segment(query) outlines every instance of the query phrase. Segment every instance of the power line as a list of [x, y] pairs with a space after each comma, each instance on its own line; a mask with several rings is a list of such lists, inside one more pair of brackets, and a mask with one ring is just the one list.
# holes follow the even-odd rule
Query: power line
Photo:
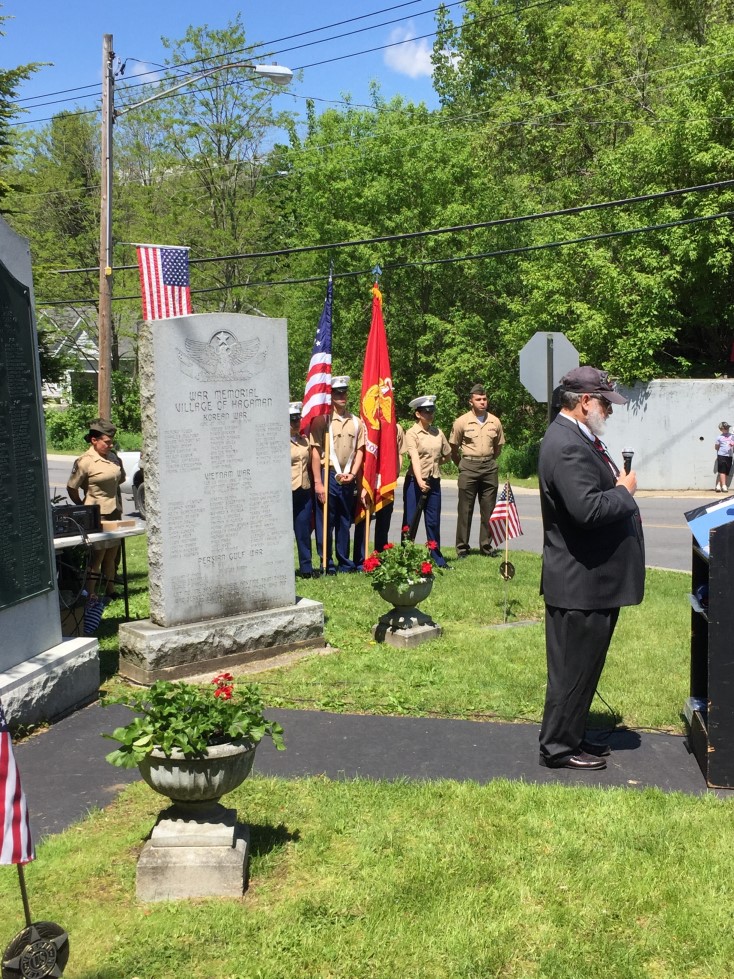
[[[518, 215], [467, 224], [354, 240], [350, 240], [326, 244], [299, 246], [261, 252], [242, 253], [196, 259], [190, 258], [189, 265], [211, 264], [215, 262], [280, 257], [329, 250], [390, 243], [525, 223], [533, 221], [561, 217], [666, 199], [671, 197], [704, 192], [734, 186], [734, 178], [682, 188], [678, 188], [620, 199], [598, 202], [524, 215]], [[98, 267], [54, 270], [60, 275], [98, 273]], [[113, 266], [113, 271], [125, 271], [137, 269], [137, 265]]]
[[[413, 262], [386, 264], [381, 268], [383, 273], [404, 269], [459, 263], [500, 257], [550, 249], [620, 237], [663, 230], [686, 225], [734, 217], [734, 211], [725, 211], [710, 215], [700, 216], [629, 229], [600, 233], [568, 239], [453, 257], [438, 259], [430, 259]], [[312, 283], [324, 280], [324, 274], [293, 279], [269, 281], [235, 283], [224, 286], [207, 287], [191, 290], [191, 295], [219, 292], [243, 288], [260, 288]], [[74, 304], [93, 304], [98, 300], [94, 298], [46, 302], [38, 299], [35, 305], [47, 307]], [[363, 269], [347, 272], [334, 272], [331, 277], [339, 279], [373, 275], [373, 269]], [[114, 296], [111, 301], [140, 300], [140, 294], [124, 296]]]
[[[299, 71], [306, 68], [315, 67], [383, 50], [448, 33], [452, 28], [445, 28], [414, 37], [374, 47], [360, 51], [298, 67], [293, 71]], [[371, 30], [387, 26], [393, 23], [401, 22], [406, 18], [398, 18], [388, 21], [336, 35], [273, 51], [261, 52], [252, 57], [274, 57], [303, 48], [338, 40]], [[195, 59], [167, 67], [170, 72], [189, 65], [211, 61], [217, 58], [229, 57], [245, 52], [251, 55], [254, 50], [276, 42], [263, 43], [252, 47], [223, 52], [208, 57]], [[535, 2], [497, 14], [477, 19], [474, 23], [497, 20], [503, 17], [525, 12], [530, 9], [555, 4], [560, 0], [535, 0]], [[11, 125], [34, 125], [54, 117], [45, 117], [40, 119], [16, 122]], [[122, 92], [148, 85], [147, 81], [120, 87]], [[454, 0], [454, 2], [443, 5], [448, 8], [461, 4], [465, 0]], [[433, 8], [413, 16], [420, 16], [435, 12], [440, 8]], [[30, 108], [37, 108], [47, 104], [58, 104], [55, 102], [40, 103]], [[330, 29], [325, 27], [314, 29], [303, 34], [313, 33], [315, 31]], [[305, 35], [298, 34], [291, 36], [295, 38]], [[340, 23], [348, 23], [352, 21], [348, 20]], [[157, 74], [157, 72], [150, 72], [146, 74]], [[182, 77], [176, 73], [175, 78]], [[358, 17], [351, 20], [363, 19]], [[97, 110], [85, 110], [91, 112]]]
[[[697, 216], [634, 228], [607, 232], [602, 232], [570, 239], [566, 239], [451, 257], [383, 265], [383, 273], [404, 269], [450, 264], [487, 259], [532, 252], [573, 245], [670, 229], [677, 227], [734, 217], [734, 211], [724, 211], [709, 215]], [[252, 287], [270, 287], [286, 285], [304, 284], [316, 281], [323, 281], [323, 275], [293, 279], [270, 281], [234, 283], [229, 285], [191, 289], [191, 295], [200, 294]], [[52, 301], [37, 300], [36, 306], [54, 306], [72, 304], [94, 304], [98, 299], [94, 298]], [[349, 272], [333, 273], [333, 278], [346, 278], [372, 274], [372, 269], [364, 269]], [[112, 301], [139, 299], [139, 295], [131, 296], [114, 296]], [[319, 246], [320, 250], [330, 246]]]
[[[420, 0], [407, 0], [409, 1], [382, 10], [336, 22], [332, 24], [276, 39], [268, 42], [261, 42], [253, 46], [218, 53], [214, 55], [190, 60], [170, 65], [159, 65], [155, 71], [144, 72], [138, 77], [143, 78], [147, 75], [159, 75], [159, 69], [174, 74], [174, 78], [185, 78], [190, 75], [195, 77], [202, 69], [181, 73], [180, 69], [190, 65], [215, 61], [220, 58], [229, 58], [240, 53], [247, 53], [249, 57], [270, 57], [353, 36], [357, 34], [379, 29], [404, 21], [405, 17], [394, 18], [371, 25], [275, 51], [257, 53], [258, 49], [269, 47], [284, 41], [293, 40], [336, 27], [361, 20], [420, 2]], [[45, 96], [30, 97], [25, 100], [14, 100], [15, 103], [42, 98], [51, 98], [56, 95], [91, 88], [101, 88], [96, 84], [49, 93]], [[125, 92], [150, 85], [151, 81], [142, 81], [120, 86], [117, 90]], [[33, 109], [73, 101], [72, 99], [60, 99], [37, 103], [26, 108]], [[419, 17], [438, 12], [438, 6], [417, 12], [412, 17]], [[455, 0], [445, 5], [447, 9], [461, 4], [465, 0]], [[97, 97], [100, 93], [96, 91], [82, 98]], [[541, 0], [541, 5], [558, 0]], [[140, 59], [129, 58], [125, 60], [140, 61]], [[406, 43], [411, 38], [397, 43]], [[32, 120], [33, 123], [44, 120]], [[425, 37], [434, 36], [435, 32]], [[535, 3], [529, 6], [540, 5]]]

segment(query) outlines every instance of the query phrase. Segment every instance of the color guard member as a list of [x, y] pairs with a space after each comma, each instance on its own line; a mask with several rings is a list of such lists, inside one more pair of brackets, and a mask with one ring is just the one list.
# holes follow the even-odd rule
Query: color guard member
[[311, 542], [312, 506], [310, 471], [310, 449], [308, 439], [300, 433], [302, 402], [291, 402], [289, 406], [293, 521], [293, 527], [297, 547], [299, 566], [296, 576], [303, 578], [319, 577], [319, 572], [313, 572]]
[[[374, 528], [374, 534], [375, 550], [381, 551], [388, 541], [391, 521], [394, 508], [394, 500], [375, 512], [372, 518], [372, 524]], [[353, 559], [357, 570], [361, 568], [365, 558], [364, 536], [365, 530], [365, 519], [355, 525], [353, 548]], [[396, 428], [397, 472], [399, 476], [403, 461], [405, 433], [401, 425], [397, 423]], [[362, 504], [365, 505], [367, 501], [367, 491], [362, 490]], [[361, 472], [358, 479], [361, 483]]]
[[[357, 488], [356, 476], [361, 468], [364, 451], [365, 435], [359, 418], [347, 411], [347, 392], [350, 376], [335, 376], [332, 381], [332, 412], [327, 426], [323, 418], [317, 418], [313, 425], [310, 438], [311, 452], [311, 467], [317, 501], [315, 526], [317, 550], [323, 556], [323, 505], [328, 491], [327, 567], [323, 570], [332, 575], [336, 573], [333, 552], [335, 548], [339, 572], [352, 572], [357, 569], [350, 557], [350, 529], [354, 518]], [[328, 432], [330, 439], [328, 489], [324, 472], [325, 452], [325, 437]]]
[[406, 499], [405, 523], [410, 526], [423, 497], [425, 497], [423, 513], [427, 540], [435, 540], [438, 546], [432, 555], [438, 567], [448, 567], [440, 548], [441, 487], [440, 480], [440, 465], [451, 457], [451, 449], [442, 431], [433, 424], [436, 396], [431, 395], [416, 398], [410, 402], [409, 407], [414, 410], [417, 421], [405, 434], [405, 447], [411, 462]]

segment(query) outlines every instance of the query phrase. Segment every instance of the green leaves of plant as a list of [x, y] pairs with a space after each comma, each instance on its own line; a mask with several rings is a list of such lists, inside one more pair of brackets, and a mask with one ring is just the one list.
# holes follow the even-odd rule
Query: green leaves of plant
[[258, 689], [250, 683], [235, 687], [231, 698], [216, 697], [214, 686], [199, 687], [184, 682], [158, 681], [147, 690], [131, 692], [102, 700], [103, 706], [120, 703], [139, 713], [130, 723], [103, 736], [120, 742], [120, 747], [106, 756], [107, 762], [120, 767], [134, 768], [155, 748], [170, 757], [176, 749], [188, 757], [205, 757], [209, 746], [242, 739], [257, 743], [268, 735], [278, 750], [285, 749], [282, 726], [264, 719], [262, 698]]

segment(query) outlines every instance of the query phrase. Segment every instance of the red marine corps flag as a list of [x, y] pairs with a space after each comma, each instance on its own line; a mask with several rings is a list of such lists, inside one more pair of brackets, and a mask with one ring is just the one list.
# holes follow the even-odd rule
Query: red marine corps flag
[[[369, 509], [375, 512], [393, 500], [398, 474], [397, 434], [393, 387], [382, 307], [382, 295], [376, 282], [373, 288], [373, 303], [371, 327], [366, 348], [363, 372], [360, 411], [360, 415], [365, 431], [365, 451], [362, 486], [367, 495]], [[357, 520], [364, 516], [363, 509], [358, 515]]]

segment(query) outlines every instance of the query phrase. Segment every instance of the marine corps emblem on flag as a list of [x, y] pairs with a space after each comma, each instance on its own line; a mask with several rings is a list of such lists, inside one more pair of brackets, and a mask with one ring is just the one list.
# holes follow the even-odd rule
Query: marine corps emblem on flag
[[392, 423], [393, 413], [393, 388], [391, 378], [379, 379], [379, 383], [371, 385], [362, 396], [362, 416], [364, 423], [374, 430], [379, 430], [381, 417], [388, 424]]

